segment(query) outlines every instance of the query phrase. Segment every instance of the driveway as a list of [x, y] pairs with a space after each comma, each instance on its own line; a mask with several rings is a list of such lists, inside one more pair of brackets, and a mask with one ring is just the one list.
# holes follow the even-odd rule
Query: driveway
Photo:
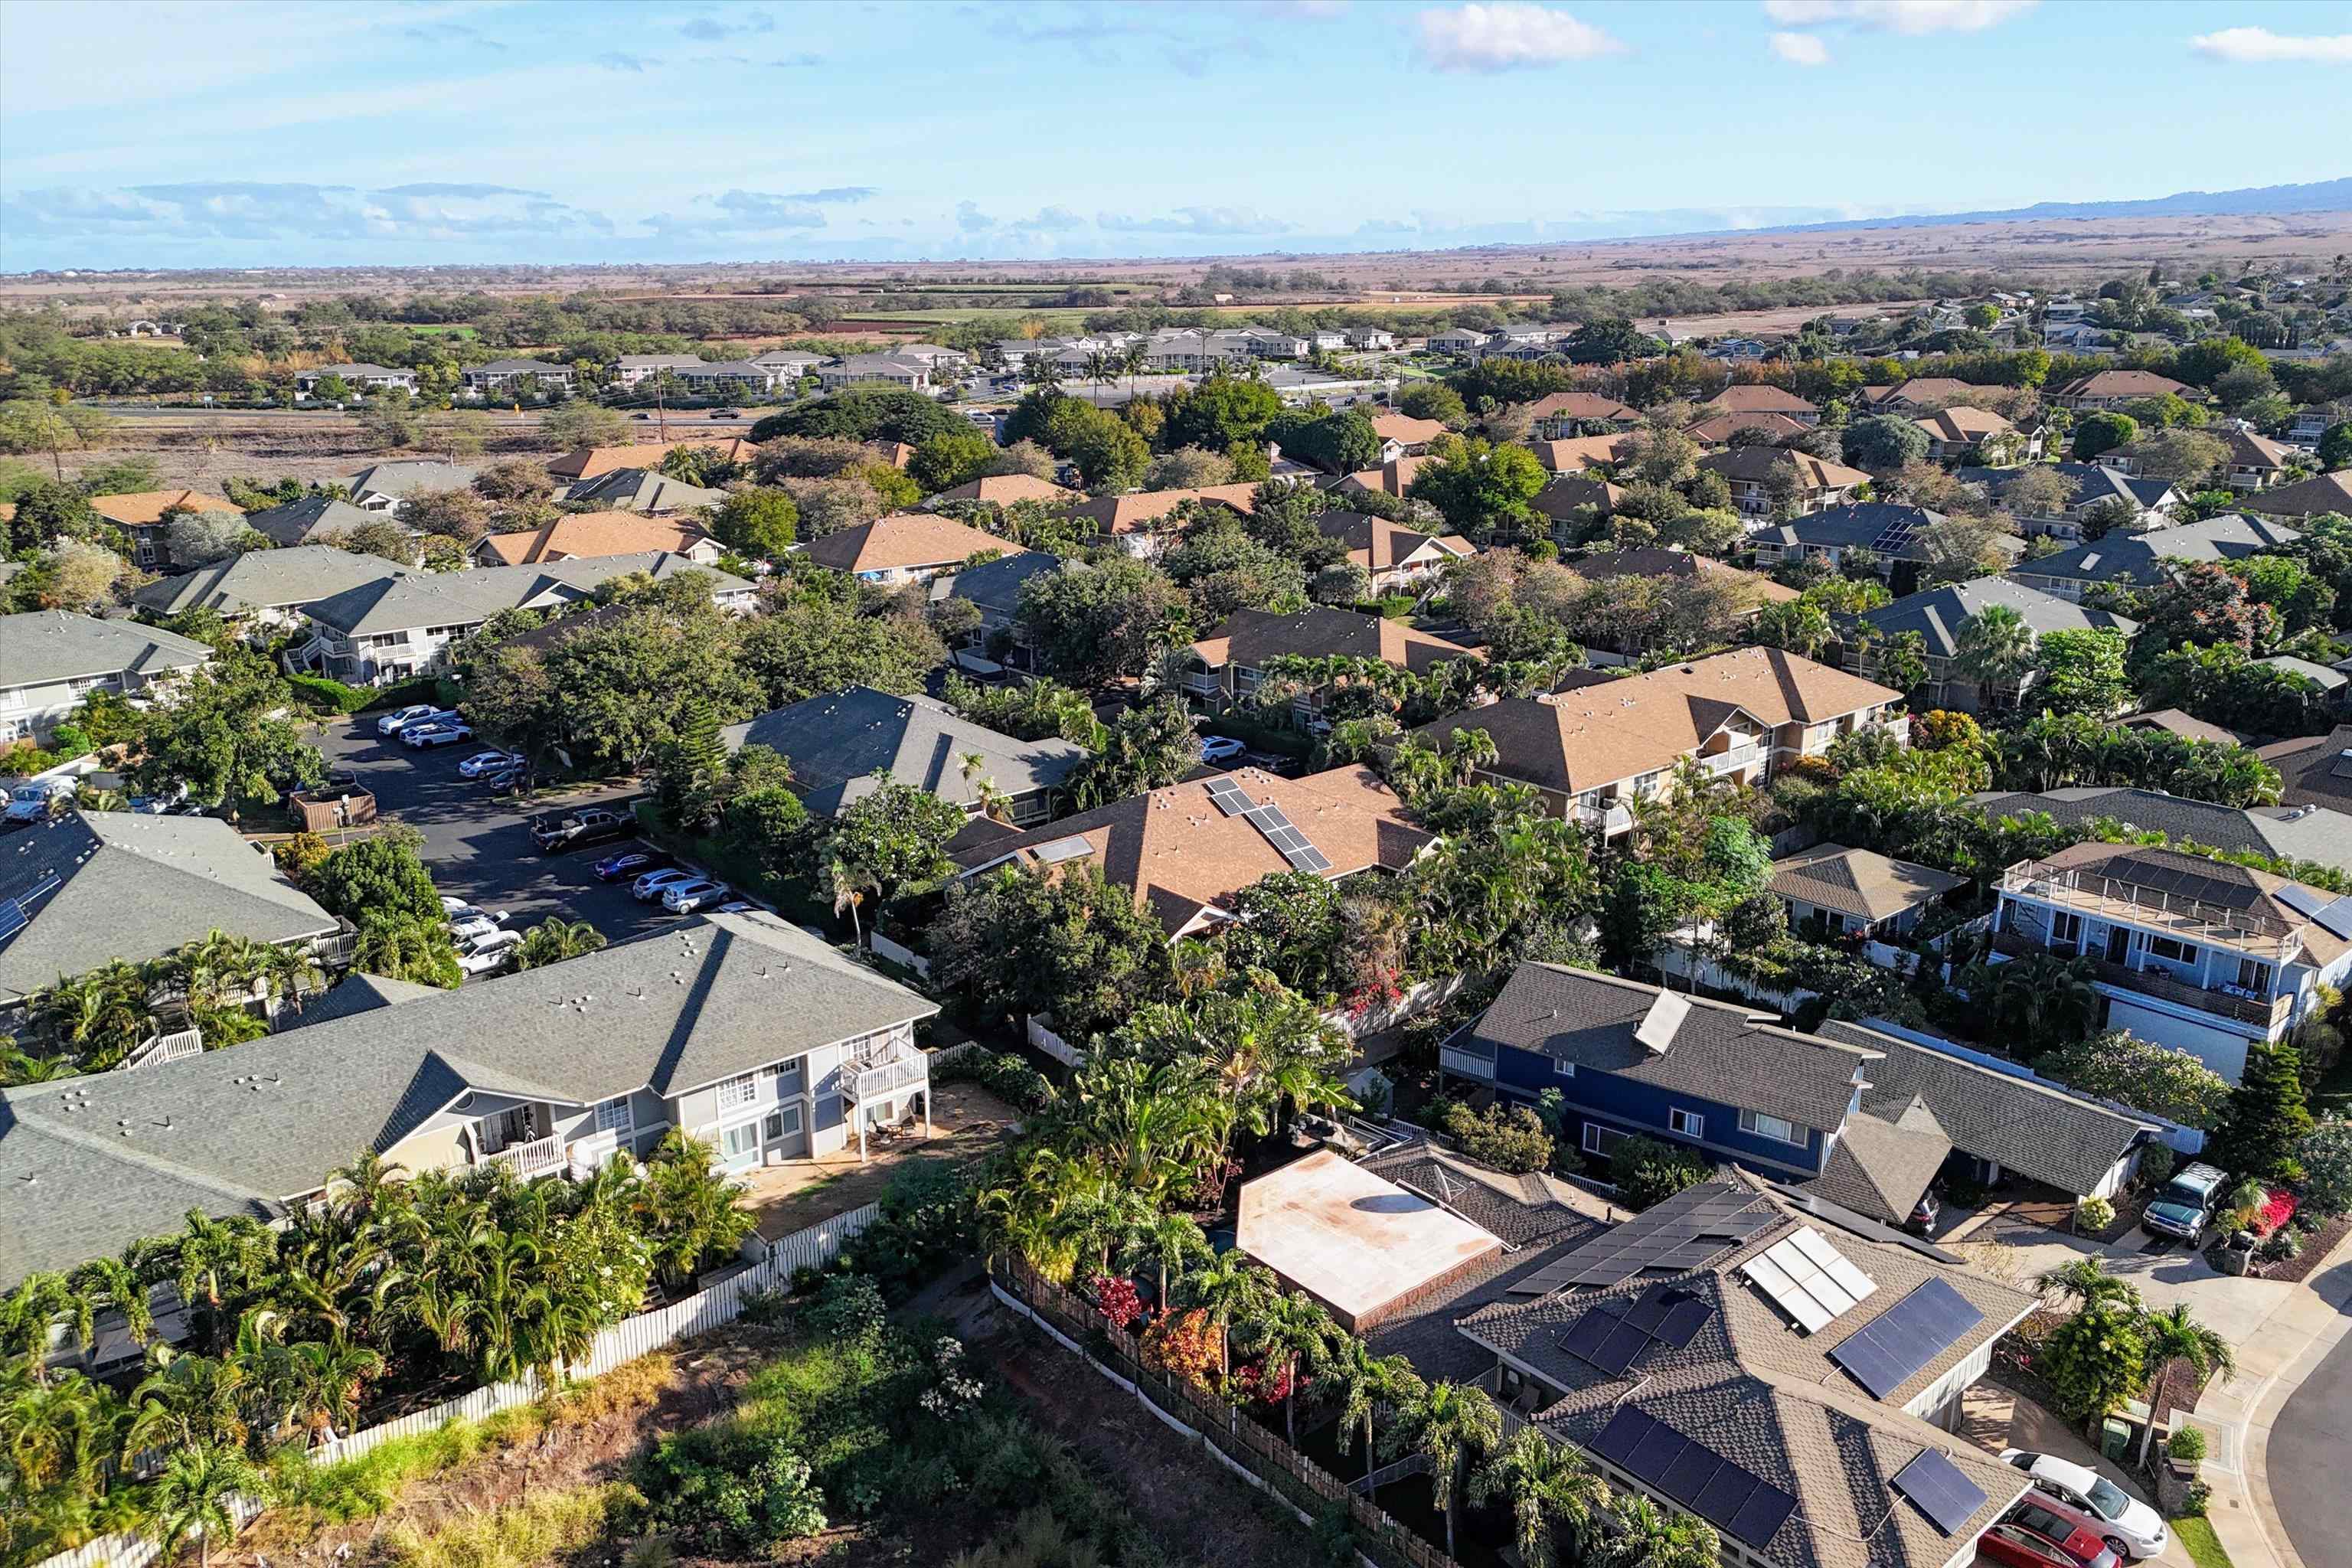
[[[331, 719], [318, 743], [331, 764], [349, 766], [377, 798], [379, 816], [414, 826], [425, 837], [419, 852], [440, 890], [509, 917], [508, 924], [521, 931], [551, 916], [587, 921], [613, 942], [681, 922], [684, 919], [632, 900], [626, 883], [601, 884], [590, 870], [594, 860], [623, 847], [617, 844], [544, 858], [528, 836], [527, 822], [534, 811], [495, 800], [457, 773], [459, 762], [483, 748], [470, 743], [416, 752], [375, 733], [376, 714]], [[604, 789], [565, 797], [565, 805], [623, 797], [632, 791]]]
[[2041, 1274], [2082, 1258], [2098, 1258], [2110, 1272], [2131, 1281], [2149, 1309], [2161, 1311], [2180, 1303], [2237, 1349], [2241, 1356], [2263, 1321], [2298, 1291], [2299, 1287], [2280, 1281], [2225, 1276], [2208, 1266], [2200, 1253], [2176, 1243], [2148, 1250], [2156, 1239], [2136, 1227], [2106, 1246], [2043, 1228], [2000, 1231], [2002, 1240], [1974, 1239], [1989, 1233], [1980, 1229], [1969, 1239], [1942, 1241], [1938, 1244], [1968, 1259], [1971, 1267], [2028, 1289]]

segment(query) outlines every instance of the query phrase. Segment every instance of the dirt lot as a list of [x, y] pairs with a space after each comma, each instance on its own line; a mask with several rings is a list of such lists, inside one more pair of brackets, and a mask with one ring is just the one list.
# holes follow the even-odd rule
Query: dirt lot
[[878, 1198], [899, 1169], [915, 1158], [945, 1158], [962, 1163], [982, 1158], [1009, 1136], [1018, 1114], [974, 1083], [954, 1082], [933, 1085], [933, 1135], [928, 1142], [917, 1137], [870, 1145], [870, 1158], [861, 1166], [854, 1142], [839, 1153], [755, 1170], [746, 1177], [750, 1191], [745, 1201], [756, 1215], [761, 1234], [772, 1240], [787, 1237], [832, 1215], [849, 1212]]

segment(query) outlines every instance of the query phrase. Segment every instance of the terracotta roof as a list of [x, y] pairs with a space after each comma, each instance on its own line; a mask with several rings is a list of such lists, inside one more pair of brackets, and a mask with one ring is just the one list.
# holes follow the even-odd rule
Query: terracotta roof
[[1692, 552], [1654, 546], [1619, 552], [1601, 552], [1567, 563], [1570, 570], [1585, 578], [1598, 580], [1631, 575], [1688, 578], [1706, 577], [1747, 591], [1756, 604], [1793, 601], [1801, 597], [1800, 592], [1760, 574], [1748, 572]]
[[1882, 402], [1900, 398], [1919, 402], [1941, 400], [1948, 403], [1988, 390], [1952, 377], [1913, 377], [1891, 387], [1874, 389], [1880, 395], [1872, 401]]
[[2200, 720], [2177, 708], [2164, 708], [2125, 716], [2114, 721], [2120, 728], [2165, 731], [2183, 739], [2223, 744], [2242, 744], [2243, 739], [2234, 731]]
[[1767, 890], [1780, 896], [1873, 922], [1892, 918], [1965, 886], [1969, 879], [1868, 851], [1830, 843], [1775, 862]]
[[1079, 814], [1015, 837], [992, 837], [955, 855], [967, 874], [1001, 863], [1044, 868], [1087, 858], [1116, 885], [1132, 889], [1139, 909], [1154, 912], [1172, 937], [1263, 877], [1294, 868], [1255, 823], [1241, 816], [1227, 816], [1210, 797], [1208, 784], [1227, 778], [1256, 805], [1272, 804], [1330, 863], [1328, 881], [1374, 867], [1396, 871], [1409, 865], [1432, 837], [1407, 820], [1399, 799], [1371, 769], [1353, 765], [1291, 781], [1251, 768], [1182, 783]]
[[935, 566], [958, 563], [982, 550], [1005, 551], [1007, 541], [953, 520], [927, 513], [900, 513], [822, 536], [805, 546], [806, 558], [823, 566], [851, 573]]
[[2352, 513], [2352, 469], [2324, 474], [2273, 489], [2250, 493], [2239, 498], [2237, 504], [2250, 510], [2281, 516], [2305, 516], [2326, 512]]
[[1617, 400], [1597, 393], [1580, 391], [1569, 391], [1549, 395], [1526, 406], [1530, 418], [1538, 420], [1551, 418], [1638, 421], [1641, 416], [1638, 411]]
[[2152, 397], [2164, 395], [2190, 395], [2194, 389], [2172, 378], [2144, 370], [2112, 369], [2095, 372], [2060, 387], [2055, 395], [2062, 397]]
[[1336, 488], [1340, 490], [1372, 490], [1402, 497], [1426, 458], [1417, 456], [1407, 456], [1376, 468], [1358, 471], [1345, 476]]
[[1603, 512], [1613, 512], [1625, 493], [1620, 487], [1606, 480], [1591, 479], [1573, 472], [1557, 474], [1530, 503], [1531, 510], [1556, 521], [1568, 521], [1576, 508], [1591, 504]]
[[1069, 515], [1093, 518], [1103, 535], [1121, 535], [1164, 517], [1187, 500], [1216, 503], [1245, 515], [1253, 510], [1255, 484], [1241, 483], [1217, 486], [1136, 492], [1086, 500], [1066, 509]]
[[1054, 503], [1081, 499], [1080, 492], [1027, 474], [989, 476], [940, 492], [929, 499], [934, 501], [971, 500], [1003, 505], [1027, 500]]
[[1721, 412], [1757, 412], [1774, 411], [1791, 414], [1818, 413], [1816, 405], [1783, 388], [1765, 384], [1732, 384], [1700, 405]]
[[667, 443], [648, 443], [575, 448], [548, 462], [546, 466], [550, 474], [557, 479], [575, 480], [593, 479], [621, 468], [657, 467], [672, 448]]
[[1349, 561], [1374, 574], [1403, 565], [1426, 548], [1433, 546], [1435, 555], [1460, 559], [1475, 552], [1475, 548], [1458, 535], [1434, 536], [1388, 519], [1350, 511], [1326, 511], [1316, 519], [1318, 531], [1346, 547]]
[[1761, 482], [1776, 469], [1792, 465], [1806, 489], [1849, 489], [1870, 481], [1871, 476], [1865, 472], [1797, 451], [1776, 447], [1747, 447], [1706, 455], [1698, 459], [1698, 468], [1723, 473], [1726, 478]]
[[2219, 434], [2229, 449], [2231, 462], [2247, 466], [2282, 468], [2297, 459], [2298, 454], [2280, 442], [2231, 426]]
[[1899, 692], [1777, 648], [1747, 648], [1619, 679], [1601, 676], [1574, 689], [1546, 696], [1507, 700], [1424, 726], [1421, 732], [1436, 741], [1459, 730], [1484, 729], [1498, 749], [1497, 773], [1570, 795], [1668, 767], [1715, 734], [1736, 713], [1744, 712], [1765, 726], [1819, 721], [1900, 700]]
[[1370, 420], [1375, 434], [1383, 440], [1393, 439], [1410, 446], [1424, 444], [1448, 433], [1444, 422], [1391, 412], [1372, 416]]
[[1634, 438], [1633, 432], [1529, 442], [1540, 465], [1554, 472], [1574, 473], [1594, 465], [1613, 463], [1622, 459]]
[[1932, 413], [1915, 416], [1915, 421], [1937, 438], [1951, 445], [1974, 445], [1989, 437], [2013, 431], [2015, 427], [2011, 421], [1991, 411], [1961, 405]]
[[627, 512], [602, 511], [562, 516], [534, 531], [487, 534], [476, 546], [477, 554], [493, 557], [499, 564], [520, 565], [569, 558], [586, 558], [658, 551], [684, 552], [707, 541], [708, 535], [698, 529]]
[[205, 512], [242, 514], [242, 510], [225, 498], [189, 489], [93, 496], [89, 503], [101, 518], [120, 525], [152, 525], [160, 522], [165, 511], [179, 508]]
[[1394, 619], [1333, 608], [1319, 607], [1289, 614], [1263, 610], [1238, 610], [1212, 634], [1192, 645], [1192, 651], [1213, 668], [1233, 663], [1255, 668], [1273, 658], [1289, 656], [1318, 658], [1339, 656], [1373, 658], [1420, 673], [1448, 658], [1479, 656], [1470, 648], [1418, 630]]
[[1804, 435], [1813, 428], [1785, 414], [1769, 409], [1722, 413], [1697, 421], [1685, 428], [1685, 434], [1706, 447], [1727, 446], [1735, 433], [1744, 430], [1761, 430], [1777, 441], [1783, 442]]

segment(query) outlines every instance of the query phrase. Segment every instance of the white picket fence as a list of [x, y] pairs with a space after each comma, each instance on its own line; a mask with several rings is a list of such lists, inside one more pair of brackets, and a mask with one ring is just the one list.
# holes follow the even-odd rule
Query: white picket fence
[[[625, 1321], [601, 1332], [587, 1358], [568, 1367], [571, 1379], [593, 1378], [682, 1339], [718, 1328], [739, 1316], [745, 1293], [789, 1285], [796, 1268], [823, 1267], [880, 1215], [879, 1202], [833, 1217], [769, 1245], [763, 1260], [692, 1297]], [[541, 1384], [534, 1373], [522, 1379], [478, 1388], [455, 1399], [317, 1446], [309, 1454], [312, 1464], [329, 1464], [356, 1458], [386, 1442], [435, 1430], [455, 1420], [477, 1420], [541, 1397]], [[148, 1568], [160, 1555], [154, 1542], [138, 1534], [103, 1537], [45, 1560], [37, 1568]], [[260, 1511], [263, 1505], [237, 1496], [229, 1500], [240, 1528]]]

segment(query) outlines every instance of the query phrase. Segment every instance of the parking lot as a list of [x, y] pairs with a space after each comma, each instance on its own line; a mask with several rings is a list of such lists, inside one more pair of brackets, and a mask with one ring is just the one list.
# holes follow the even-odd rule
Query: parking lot
[[[419, 852], [441, 891], [509, 916], [509, 925], [522, 931], [551, 916], [586, 921], [614, 942], [684, 920], [631, 898], [626, 883], [600, 884], [590, 868], [596, 859], [631, 845], [614, 843], [552, 857], [541, 855], [527, 831], [529, 817], [552, 806], [520, 808], [512, 802], [494, 800], [472, 781], [458, 776], [458, 763], [485, 747], [468, 742], [428, 751], [411, 751], [394, 738], [377, 736], [375, 713], [333, 720], [318, 742], [331, 766], [350, 766], [377, 800], [379, 815], [415, 827], [425, 837]], [[564, 797], [563, 806], [626, 798], [632, 792], [620, 789]]]

